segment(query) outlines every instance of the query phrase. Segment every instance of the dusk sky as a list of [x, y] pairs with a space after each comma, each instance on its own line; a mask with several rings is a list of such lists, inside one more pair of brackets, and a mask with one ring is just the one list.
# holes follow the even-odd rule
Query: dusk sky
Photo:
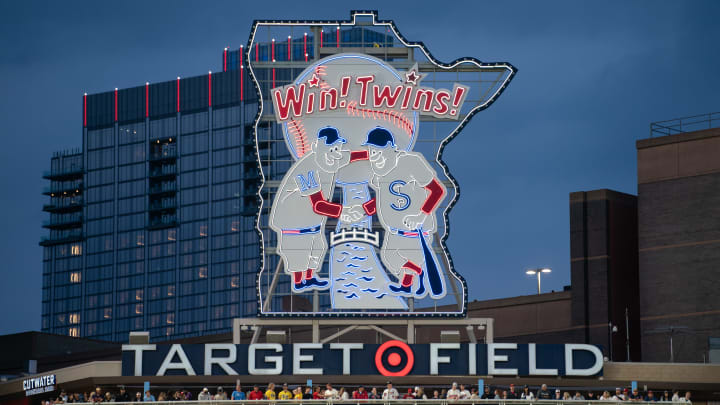
[[0, 299], [0, 334], [40, 329], [42, 249], [37, 242], [49, 232], [40, 226], [50, 215], [40, 210], [49, 199], [40, 192], [50, 183], [42, 178], [53, 152], [82, 146], [82, 92], [92, 93], [191, 76], [221, 69], [222, 49], [246, 44], [253, 19], [347, 19], [351, 9], [377, 9], [380, 19], [393, 19], [403, 35], [411, 41], [422, 41], [441, 62], [470, 55], [483, 61], [508, 61], [520, 70], [504, 94], [488, 109], [478, 114], [445, 150], [444, 158], [462, 188], [460, 199], [450, 215], [451, 233], [447, 243], [457, 271], [468, 280], [470, 301], [536, 293], [535, 280], [525, 274], [527, 267], [550, 266], [554, 271], [543, 279], [543, 291], [558, 290], [570, 284], [569, 229], [569, 196], [571, 192], [607, 188], [636, 195], [636, 140], [649, 137], [650, 122], [720, 111], [720, 1], [536, 1], [401, 2], [385, 1], [234, 1], [0, 2], [0, 116], [3, 143], [0, 149], [2, 233], [0, 237], [0, 271], [5, 284]]

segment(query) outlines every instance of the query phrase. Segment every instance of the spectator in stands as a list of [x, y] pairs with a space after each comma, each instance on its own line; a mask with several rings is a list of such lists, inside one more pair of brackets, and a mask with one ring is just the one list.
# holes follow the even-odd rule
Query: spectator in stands
[[353, 399], [369, 399], [369, 397], [368, 393], [362, 385], [358, 387], [358, 388], [353, 394]]
[[470, 399], [470, 396], [471, 394], [469, 390], [467, 390], [464, 384], [460, 384], [460, 389], [459, 387], [460, 392], [459, 397], [460, 400], [465, 400]]
[[535, 398], [534, 394], [531, 392], [528, 385], [524, 385], [523, 387], [523, 391], [520, 396], [520, 399], [527, 400], [534, 400]]
[[645, 402], [657, 402], [658, 400], [657, 396], [656, 398], [653, 391], [651, 390], [650, 389], [647, 393], [647, 394], [644, 399]]
[[673, 390], [672, 402], [679, 402], [680, 400], [679, 391], [677, 390]]
[[447, 391], [446, 395], [446, 399], [449, 401], [455, 401], [459, 399], [460, 399], [460, 395], [461, 393], [456, 382], [453, 382], [451, 388]]
[[380, 393], [379, 395], [376, 387], [373, 387], [368, 395], [369, 399], [381, 399]]
[[537, 391], [536, 398], [539, 400], [547, 400], [552, 399], [552, 395], [548, 389], [546, 384], [542, 384], [541, 389]]
[[386, 389], [384, 390], [382, 395], [382, 399], [389, 400], [394, 400], [399, 398], [399, 394], [397, 390], [392, 386], [392, 382], [388, 381], [386, 385]]
[[304, 391], [302, 387], [303, 386], [297, 386], [293, 391], [293, 399], [298, 400], [302, 400], [304, 396]]
[[207, 387], [205, 387], [198, 396], [198, 401], [208, 401], [212, 400], [212, 396], [209, 392], [209, 391]]
[[495, 389], [493, 399], [502, 399], [502, 391], [499, 389]]
[[473, 387], [472, 386], [471, 391], [470, 399], [480, 399], [477, 388]]
[[[252, 390], [248, 395], [248, 399], [251, 400], [262, 400], [264, 399], [264, 395], [260, 390], [258, 385], [254, 385]], [[198, 400], [200, 400], [200, 397], [198, 397]]]
[[105, 392], [104, 400], [102, 401], [107, 402], [114, 402], [114, 400], [111, 393], [108, 391]]
[[311, 400], [313, 399], [313, 395], [312, 388], [308, 386], [309, 387], [306, 387], [304, 391], [303, 398], [305, 400]]
[[119, 394], [115, 397], [115, 401], [120, 402], [130, 402], [130, 397], [126, 390], [124, 386], [121, 386], [119, 390]]
[[617, 387], [615, 391], [615, 395], [612, 398], [612, 400], [617, 401], [625, 401], [625, 397], [622, 392], [621, 388]]
[[[564, 401], [568, 401], [572, 400], [572, 398], [569, 392], [567, 392], [567, 391], [563, 393], [562, 400]], [[559, 392], [557, 392], [561, 390], [556, 390], [556, 397], [559, 396]]]
[[671, 401], [671, 397], [668, 391], [666, 389], [661, 396], [660, 398], [660, 402], [669, 402]]
[[483, 394], [481, 395], [481, 399], [490, 399], [491, 397], [490, 386], [485, 384]]
[[443, 388], [442, 388], [440, 392], [440, 398], [443, 399], [447, 399], [447, 389]]
[[573, 397], [572, 396], [572, 400], [585, 400], [585, 397], [579, 392], [581, 391], [576, 391]]
[[145, 394], [143, 398], [143, 402], [155, 402], [156, 400], [154, 396], [152, 395], [150, 390], [146, 390], [148, 391], [145, 391]]
[[515, 385], [511, 383], [509, 387], [509, 390], [507, 394], [507, 399], [519, 399], [519, 395], [518, 394], [515, 390]]
[[685, 395], [680, 401], [685, 403], [690, 404], [692, 403], [691, 398], [691, 393], [690, 391], [686, 391]]
[[267, 389], [265, 393], [265, 399], [270, 400], [276, 400], [275, 385], [273, 382], [269, 383]]
[[350, 399], [349, 394], [345, 388], [346, 387], [341, 387], [339, 391], [338, 392], [338, 399], [345, 401]]
[[593, 401], [597, 399], [592, 391], [588, 391], [586, 396], [586, 400]]
[[102, 394], [101, 389], [100, 387], [96, 387], [95, 391], [90, 393], [89, 398], [89, 402], [93, 402], [94, 403], [99, 402], [103, 402], [104, 398]]
[[401, 399], [415, 399], [415, 397], [411, 388], [408, 388], [407, 392], [406, 393], [402, 395]]
[[278, 393], [277, 398], [279, 400], [289, 400], [293, 398], [293, 394], [289, 391], [287, 383], [284, 383], [281, 391]]
[[327, 383], [325, 391], [323, 397], [327, 400], [335, 400], [339, 399], [339, 394], [337, 390], [333, 388], [331, 383]]
[[143, 401], [142, 394], [141, 392], [136, 392], [136, 395], [133, 402], [141, 402]]
[[611, 398], [609, 391], [605, 390], [601, 396], [600, 396], [599, 400], [602, 401], [610, 401], [612, 400], [612, 396]]
[[639, 402], [644, 400], [643, 396], [639, 394], [639, 392], [637, 388], [634, 388], [630, 394], [629, 394], [628, 398], [630, 401]]
[[234, 400], [245, 400], [246, 396], [244, 392], [243, 392], [241, 388], [241, 384], [238, 382], [236, 385], [235, 389], [231, 394], [231, 399]]
[[167, 401], [167, 396], [165, 392], [160, 392], [158, 396], [158, 401]]
[[321, 391], [319, 386], [315, 386], [313, 395], [313, 399], [317, 400], [322, 399], [323, 399], [323, 394]]

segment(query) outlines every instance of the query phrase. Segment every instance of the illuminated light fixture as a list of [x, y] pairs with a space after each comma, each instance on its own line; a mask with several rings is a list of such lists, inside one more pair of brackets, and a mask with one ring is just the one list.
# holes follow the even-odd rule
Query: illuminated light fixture
[[83, 98], [83, 126], [86, 127], [87, 125], [87, 93], [84, 93]]
[[336, 47], [339, 48], [340, 46], [340, 28], [338, 25], [336, 28]]
[[227, 47], [224, 48], [223, 59], [223, 70], [224, 72], [227, 71]]
[[243, 63], [243, 45], [240, 45], [239, 55], [239, 59], [240, 85], [240, 101], [244, 101], [244, 84]]
[[307, 34], [305, 31], [304, 35], [303, 46], [303, 50], [305, 58], [305, 62], [308, 62], [307, 43]]
[[536, 275], [537, 277], [537, 284], [538, 294], [541, 294], [541, 274], [546, 273], [551, 273], [552, 269], [546, 267], [544, 268], [530, 269], [526, 270], [526, 274], [529, 275]]

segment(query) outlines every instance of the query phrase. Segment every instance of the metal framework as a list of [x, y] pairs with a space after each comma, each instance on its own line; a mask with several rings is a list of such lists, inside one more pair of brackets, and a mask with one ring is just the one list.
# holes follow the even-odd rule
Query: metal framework
[[[242, 331], [253, 331], [252, 337], [248, 343], [258, 343], [263, 329], [295, 327], [312, 327], [312, 343], [327, 343], [340, 338], [344, 335], [354, 330], [373, 330], [395, 340], [410, 344], [414, 344], [416, 340], [416, 326], [443, 326], [466, 329], [471, 343], [478, 343], [478, 337], [474, 331], [479, 330], [485, 330], [484, 343], [493, 343], [494, 331], [494, 318], [472, 318], [460, 319], [456, 318], [442, 319], [417, 319], [407, 318], [377, 319], [365, 318], [355, 319], [309, 318], [303, 319], [251, 318], [237, 318], [233, 320], [233, 344], [241, 344]], [[404, 338], [384, 329], [392, 326], [404, 326], [407, 332]], [[321, 327], [342, 327], [342, 329], [328, 336], [321, 337]]]

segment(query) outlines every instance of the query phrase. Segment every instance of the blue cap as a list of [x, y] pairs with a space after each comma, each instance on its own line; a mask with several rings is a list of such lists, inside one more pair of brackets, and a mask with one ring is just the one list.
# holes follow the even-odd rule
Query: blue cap
[[391, 132], [383, 127], [377, 127], [368, 132], [366, 142], [362, 145], [370, 145], [381, 148], [385, 148], [389, 145], [395, 148], [394, 138]]
[[346, 143], [346, 140], [340, 136], [338, 130], [333, 127], [326, 127], [319, 130], [318, 134], [318, 138], [324, 138], [325, 145], [329, 146], [334, 144], [337, 142]]

